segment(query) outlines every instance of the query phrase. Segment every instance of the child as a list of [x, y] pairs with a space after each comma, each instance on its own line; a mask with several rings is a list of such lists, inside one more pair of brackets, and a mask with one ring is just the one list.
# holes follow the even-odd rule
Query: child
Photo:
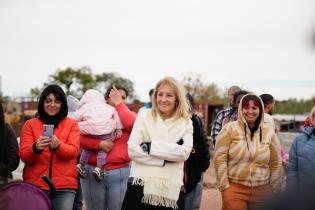
[[[114, 108], [106, 103], [103, 95], [97, 90], [90, 89], [85, 92], [80, 101], [80, 108], [72, 115], [78, 122], [80, 129], [80, 133], [83, 135], [89, 135], [102, 140], [112, 140], [116, 138], [114, 137], [120, 138], [122, 134], [122, 130], [123, 126], [118, 115], [118, 114]], [[103, 172], [101, 169], [105, 163], [106, 154], [103, 150], [99, 150], [97, 156], [97, 166], [92, 172], [98, 182], [103, 180]], [[77, 166], [78, 171], [80, 178], [86, 178], [85, 167], [83, 166], [87, 163], [91, 153], [91, 151], [86, 150], [82, 150], [80, 162]]]

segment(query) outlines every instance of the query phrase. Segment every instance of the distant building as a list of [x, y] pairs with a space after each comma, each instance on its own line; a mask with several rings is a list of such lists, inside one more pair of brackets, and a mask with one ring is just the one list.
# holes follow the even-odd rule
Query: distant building
[[308, 116], [308, 114], [274, 114], [276, 115], [272, 115], [272, 116], [276, 122], [278, 122], [280, 125], [280, 131], [297, 132], [298, 132], [302, 131], [304, 123], [304, 122]]

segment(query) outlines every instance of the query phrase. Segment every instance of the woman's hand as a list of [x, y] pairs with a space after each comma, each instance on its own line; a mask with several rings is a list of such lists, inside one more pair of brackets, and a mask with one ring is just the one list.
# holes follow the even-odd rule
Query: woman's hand
[[59, 140], [54, 134], [51, 139], [51, 141], [49, 145], [50, 149], [52, 150], [56, 150], [59, 146]]
[[117, 139], [120, 138], [121, 138], [122, 134], [122, 129], [116, 129], [114, 137], [115, 137], [114, 140], [117, 138]]
[[113, 104], [116, 106], [122, 102], [123, 102], [123, 100], [121, 94], [117, 88], [116, 90], [116, 88], [113, 84], [113, 87], [110, 92], [109, 95], [109, 97]]
[[36, 144], [36, 146], [35, 144], [37, 150], [40, 151], [42, 151], [44, 148], [49, 146], [52, 140], [52, 138], [45, 136], [41, 136], [37, 139]]
[[103, 150], [105, 152], [109, 152], [111, 150], [114, 143], [111, 141], [107, 140], [105, 141], [101, 141], [99, 145], [99, 149]]

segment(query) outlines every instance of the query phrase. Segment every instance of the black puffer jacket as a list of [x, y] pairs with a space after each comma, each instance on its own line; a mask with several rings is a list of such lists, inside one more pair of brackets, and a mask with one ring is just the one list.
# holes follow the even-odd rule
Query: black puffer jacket
[[3, 183], [2, 184], [7, 181], [7, 179], [12, 177], [12, 172], [18, 167], [20, 159], [18, 155], [18, 144], [16, 136], [12, 128], [7, 124], [5, 124], [5, 138], [1, 140], [0, 146], [2, 147], [0, 150], [1, 151], [0, 158], [0, 183]]
[[201, 173], [206, 171], [208, 168], [210, 164], [210, 160], [209, 147], [208, 141], [203, 128], [201, 120], [196, 114], [193, 114], [191, 119], [193, 123], [193, 148], [190, 155], [188, 159], [185, 163], [185, 167], [184, 168], [185, 172], [184, 179], [185, 193], [189, 193], [190, 192], [195, 188], [201, 177]]

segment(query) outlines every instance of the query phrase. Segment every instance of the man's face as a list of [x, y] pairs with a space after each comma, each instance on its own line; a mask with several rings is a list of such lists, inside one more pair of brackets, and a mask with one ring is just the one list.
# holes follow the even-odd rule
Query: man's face
[[234, 108], [238, 109], [240, 102], [242, 98], [245, 94], [241, 94], [243, 95], [238, 95], [236, 99], [234, 104], [233, 105]]
[[229, 91], [228, 94], [228, 101], [230, 106], [234, 105], [233, 104], [234, 96], [234, 94], [238, 91], [233, 89]]
[[273, 101], [273, 102], [267, 105], [268, 109], [268, 114], [272, 115], [274, 110], [275, 105], [275, 101]]

